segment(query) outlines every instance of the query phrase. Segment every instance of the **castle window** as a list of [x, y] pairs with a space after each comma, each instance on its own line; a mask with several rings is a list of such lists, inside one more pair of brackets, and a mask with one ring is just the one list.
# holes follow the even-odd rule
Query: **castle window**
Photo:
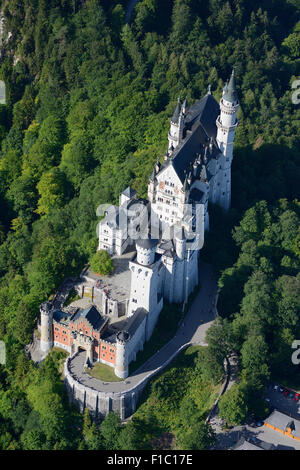
[[137, 299], [132, 299], [132, 302], [137, 303]]
[[113, 360], [113, 357], [110, 357], [110, 360]]

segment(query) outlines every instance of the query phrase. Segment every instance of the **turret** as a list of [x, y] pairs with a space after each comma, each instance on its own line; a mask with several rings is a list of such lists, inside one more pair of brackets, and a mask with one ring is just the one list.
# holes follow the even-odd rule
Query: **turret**
[[41, 336], [40, 345], [41, 351], [45, 352], [49, 352], [53, 345], [53, 305], [49, 302], [45, 302], [40, 306], [41, 322]]
[[128, 357], [126, 349], [126, 344], [130, 339], [130, 334], [126, 331], [119, 331], [116, 336], [116, 361], [115, 374], [120, 378], [124, 378], [128, 377]]
[[217, 134], [217, 141], [220, 149], [225, 156], [231, 161], [233, 156], [233, 145], [235, 137], [236, 128], [238, 124], [237, 120], [236, 115], [239, 105], [236, 87], [234, 73], [233, 69], [229, 82], [225, 86], [223, 90], [223, 94], [220, 103], [220, 114], [217, 119], [216, 124], [218, 129]]
[[188, 198], [188, 194], [190, 187], [188, 180], [188, 178], [186, 174], [185, 178], [181, 192], [181, 204], [185, 204], [185, 203]]
[[149, 179], [148, 188], [148, 200], [152, 203], [154, 202], [155, 186], [155, 182], [156, 176], [159, 172], [161, 168], [161, 164], [158, 159], [156, 163], [154, 166], [153, 172], [151, 174]]
[[185, 117], [184, 108], [185, 110], [187, 105], [186, 100], [184, 107], [181, 107], [179, 98], [178, 97], [178, 102], [171, 120], [170, 130], [168, 135], [169, 145], [169, 149], [176, 148], [179, 144], [182, 139], [183, 136], [184, 118]]
[[239, 107], [239, 103], [238, 98], [235, 81], [234, 71], [233, 69], [229, 82], [225, 85], [220, 103], [220, 114], [217, 119], [216, 123], [217, 127], [217, 135], [216, 139], [220, 150], [224, 157], [221, 162], [222, 178], [219, 194], [219, 203], [225, 210], [229, 209], [231, 201], [231, 167], [233, 156], [233, 149], [236, 130], [238, 123], [236, 115]]
[[137, 262], [142, 265], [144, 266], [148, 266], [154, 263], [157, 244], [158, 244], [158, 240], [156, 239], [152, 239], [149, 234], [148, 234], [147, 238], [143, 239], [144, 238], [141, 238], [136, 241], [137, 257]]
[[184, 229], [184, 227], [177, 227], [177, 229], [175, 229], [175, 241], [176, 253], [179, 259], [184, 259], [186, 250], [186, 239]]
[[185, 117], [187, 113], [188, 105], [187, 99], [186, 97], [182, 105], [182, 109], [181, 110], [184, 116]]

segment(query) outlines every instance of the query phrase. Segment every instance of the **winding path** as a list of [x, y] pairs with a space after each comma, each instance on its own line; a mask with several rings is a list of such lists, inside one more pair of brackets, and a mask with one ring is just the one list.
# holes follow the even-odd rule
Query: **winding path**
[[148, 379], [163, 369], [177, 354], [180, 351], [189, 345], [205, 345], [205, 334], [215, 317], [215, 307], [217, 292], [217, 281], [216, 276], [211, 266], [205, 263], [201, 262], [199, 272], [199, 279], [201, 288], [191, 307], [173, 339], [168, 342], [162, 349], [157, 352], [150, 358], [137, 370], [123, 382], [106, 382], [93, 378], [84, 371], [85, 352], [78, 354], [71, 359], [69, 365], [69, 371], [71, 375], [83, 385], [90, 387], [100, 392], [119, 393], [129, 391]]

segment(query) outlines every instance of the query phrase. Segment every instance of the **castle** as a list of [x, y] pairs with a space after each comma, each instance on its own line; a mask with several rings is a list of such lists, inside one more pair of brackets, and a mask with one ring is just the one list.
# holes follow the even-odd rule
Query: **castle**
[[114, 259], [114, 273], [109, 276], [100, 276], [85, 267], [75, 288], [81, 299], [88, 303], [83, 308], [76, 306], [57, 309], [48, 301], [41, 305], [41, 350], [46, 354], [54, 345], [63, 348], [72, 356], [81, 350], [86, 351], [87, 363], [91, 365], [98, 361], [113, 367], [116, 375], [121, 378], [127, 378], [129, 365], [150, 338], [165, 301], [172, 303], [185, 303], [198, 283], [198, 264], [199, 252], [203, 245], [205, 231], [209, 229], [208, 201], [219, 205], [225, 210], [229, 210], [231, 199], [231, 168], [235, 135], [238, 123], [236, 115], [239, 105], [233, 70], [229, 81], [225, 85], [219, 105], [213, 97], [209, 88], [207, 94], [198, 102], [189, 108], [186, 99], [181, 106], [179, 99], [171, 120], [168, 138], [169, 144], [162, 165], [158, 160], [149, 179], [148, 190], [148, 200], [137, 198], [137, 193], [128, 187], [120, 196], [119, 206], [108, 206], [98, 228], [99, 242], [98, 249], [105, 249]]

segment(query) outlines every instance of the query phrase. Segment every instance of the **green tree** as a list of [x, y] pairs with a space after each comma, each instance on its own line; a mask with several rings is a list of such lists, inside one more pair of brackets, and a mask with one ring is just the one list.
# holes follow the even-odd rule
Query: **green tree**
[[118, 450], [118, 440], [119, 434], [122, 428], [121, 423], [120, 417], [117, 413], [109, 412], [106, 416], [102, 423], [101, 422], [100, 432], [103, 442], [104, 448], [107, 450]]
[[235, 384], [220, 398], [219, 403], [220, 417], [226, 420], [229, 425], [241, 425], [246, 418], [248, 411], [247, 402], [245, 394], [242, 388], [239, 384]]
[[90, 259], [90, 266], [92, 270], [96, 273], [99, 273], [105, 276], [110, 274], [112, 273], [114, 268], [114, 264], [112, 259], [105, 250], [98, 250]]
[[177, 442], [179, 446], [182, 450], [205, 450], [211, 448], [215, 444], [216, 440], [216, 436], [212, 428], [207, 424], [203, 422], [199, 422], [192, 425], [187, 431], [180, 433], [177, 437]]
[[37, 188], [40, 198], [38, 202], [38, 207], [36, 211], [39, 215], [44, 215], [48, 214], [51, 210], [55, 208], [62, 207], [65, 201], [66, 184], [65, 180], [64, 175], [59, 168], [55, 167], [48, 172], [43, 173], [42, 177], [37, 185]]
[[95, 423], [92, 422], [88, 408], [85, 408], [83, 418], [83, 435], [85, 440], [85, 444], [88, 450], [98, 450], [101, 448], [100, 441], [100, 435], [97, 427]]

